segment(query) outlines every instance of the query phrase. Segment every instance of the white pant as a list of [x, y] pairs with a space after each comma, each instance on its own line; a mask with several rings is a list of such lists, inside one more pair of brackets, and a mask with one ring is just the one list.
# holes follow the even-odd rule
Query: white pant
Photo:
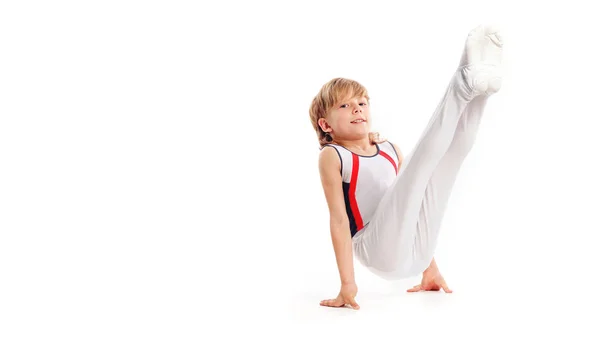
[[432, 260], [444, 212], [456, 178], [463, 161], [473, 146], [485, 106], [491, 94], [476, 92], [473, 83], [474, 65], [460, 65], [453, 75], [447, 90], [414, 149], [404, 160], [397, 178], [383, 197], [371, 222], [353, 237], [353, 250], [358, 261], [374, 273], [386, 279], [398, 279], [417, 275], [425, 270]]

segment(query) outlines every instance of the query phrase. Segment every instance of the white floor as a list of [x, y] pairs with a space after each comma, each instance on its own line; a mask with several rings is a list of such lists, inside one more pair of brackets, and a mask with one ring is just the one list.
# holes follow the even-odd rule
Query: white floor
[[[555, 333], [572, 336], [600, 336], [598, 322], [599, 195], [600, 191], [598, 81], [600, 74], [595, 12], [587, 2], [571, 1], [568, 8], [543, 2], [500, 3], [493, 1], [423, 2], [409, 4], [329, 2], [188, 2], [105, 2], [95, 5], [40, 1], [36, 6], [22, 2], [1, 5], [0, 100], [0, 336], [128, 336], [218, 336], [273, 332], [280, 336], [504, 336], [539, 336]], [[323, 83], [336, 76], [354, 78], [368, 87], [373, 100], [374, 128], [409, 152], [426, 123], [458, 62], [469, 29], [486, 22], [499, 23], [506, 33], [506, 72], [504, 88], [489, 103], [476, 144], [461, 171], [445, 219], [435, 259], [454, 293], [405, 293], [419, 278], [387, 282], [356, 265], [359, 311], [320, 307], [318, 301], [338, 295], [339, 282], [329, 235], [327, 211], [317, 171], [318, 145], [308, 118], [308, 104]]]
[[[336, 294], [336, 283], [333, 277], [327, 277], [315, 273], [301, 279], [305, 282], [297, 282], [286, 306], [290, 327], [296, 327], [305, 334], [312, 330], [318, 336], [336, 332], [356, 336], [374, 332], [393, 335], [415, 333], [421, 336], [436, 336], [453, 333], [458, 333], [463, 336], [545, 335], [556, 332], [581, 336], [597, 336], [600, 331], [597, 322], [597, 305], [599, 297], [591, 280], [580, 280], [577, 272], [552, 274], [555, 270], [533, 265], [529, 271], [521, 265], [512, 269], [509, 263], [503, 263], [497, 260], [481, 268], [465, 255], [462, 262], [446, 263], [443, 272], [453, 292], [449, 294], [442, 292], [406, 293], [406, 289], [417, 283], [418, 279], [389, 282], [375, 279], [360, 268], [358, 280], [359, 288], [358, 302], [361, 306], [361, 310], [325, 308], [317, 305], [319, 300]], [[262, 312], [270, 312], [276, 308], [267, 308], [265, 303]], [[466, 264], [473, 263], [472, 268]]]
[[[436, 336], [453, 333], [468, 336], [544, 335], [555, 333], [582, 336], [597, 336], [600, 332], [596, 317], [598, 312], [595, 307], [600, 299], [595, 284], [598, 273], [595, 261], [600, 254], [595, 242], [598, 238], [585, 238], [579, 233], [554, 231], [561, 224], [550, 222], [542, 222], [549, 230], [541, 231], [524, 228], [528, 221], [517, 221], [502, 228], [502, 220], [493, 220], [494, 215], [479, 213], [479, 221], [459, 204], [468, 200], [475, 201], [476, 197], [466, 196], [454, 198], [454, 208], [450, 211], [438, 253], [438, 263], [453, 293], [435, 292], [407, 293], [406, 290], [421, 280], [416, 278], [391, 282], [379, 279], [361, 266], [357, 266], [357, 280], [359, 288], [357, 300], [362, 309], [357, 311], [347, 308], [333, 309], [318, 306], [319, 300], [337, 295], [338, 283], [332, 252], [323, 238], [314, 237], [312, 245], [302, 248], [300, 243], [292, 245], [299, 250], [288, 269], [287, 278], [280, 278], [281, 285], [273, 298], [286, 297], [285, 316], [265, 302], [254, 319], [270, 321], [271, 312], [290, 323], [286, 326], [297, 335], [307, 334], [322, 335], [337, 333], [357, 336], [375, 332], [381, 335], [416, 334], [423, 336]], [[464, 191], [470, 189], [469, 184], [464, 182], [456, 187]], [[318, 233], [325, 237], [325, 230], [314, 229], [314, 236]], [[279, 273], [280, 267], [274, 267], [271, 276]], [[508, 216], [498, 215], [503, 220]]]

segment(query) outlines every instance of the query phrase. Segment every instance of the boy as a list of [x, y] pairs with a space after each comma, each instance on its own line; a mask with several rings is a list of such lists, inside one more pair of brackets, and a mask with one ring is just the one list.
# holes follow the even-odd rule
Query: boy
[[355, 309], [360, 309], [354, 298], [358, 290], [354, 279], [353, 256], [369, 270], [386, 279], [399, 279], [423, 273], [422, 282], [407, 291], [436, 290], [451, 292], [436, 265], [433, 255], [445, 208], [461, 165], [474, 143], [480, 121], [488, 98], [501, 88], [500, 70], [503, 40], [496, 28], [480, 25], [469, 32], [459, 65], [452, 77], [449, 85], [412, 153], [405, 159], [397, 145], [381, 139], [370, 128], [369, 94], [358, 82], [338, 77], [325, 84], [313, 100], [309, 113], [320, 144], [319, 171], [330, 215], [330, 230], [342, 287], [336, 299], [321, 300], [321, 305], [336, 307], [349, 305]]

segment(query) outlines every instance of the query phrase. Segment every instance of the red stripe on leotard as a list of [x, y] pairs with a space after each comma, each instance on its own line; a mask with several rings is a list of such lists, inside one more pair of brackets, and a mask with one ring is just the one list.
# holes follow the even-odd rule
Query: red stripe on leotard
[[357, 180], [359, 165], [359, 158], [357, 154], [352, 154], [352, 160], [353, 160], [351, 177], [350, 184], [349, 193], [350, 205], [355, 221], [357, 229], [355, 230], [360, 231], [363, 227], [363, 221], [358, 207], [356, 198], [355, 193], [357, 184]]
[[387, 159], [388, 159], [393, 166], [397, 175], [398, 172], [398, 168], [395, 163], [393, 159], [388, 154], [383, 151], [380, 151], [380, 154]]

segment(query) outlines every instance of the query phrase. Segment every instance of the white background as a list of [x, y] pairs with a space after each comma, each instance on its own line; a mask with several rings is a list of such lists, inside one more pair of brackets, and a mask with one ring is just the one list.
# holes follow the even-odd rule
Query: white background
[[[580, 336], [597, 336], [598, 277], [599, 233], [598, 95], [599, 79], [598, 23], [591, 2], [571, 1], [561, 6], [542, 1], [458, 1], [446, 2], [270, 1], [206, 2], [184, 1], [5, 1], [0, 7], [0, 336], [216, 336], [231, 332], [243, 333], [275, 331], [280, 335], [438, 336], [453, 333], [480, 336], [555, 332]], [[464, 164], [447, 211], [436, 258], [442, 272], [454, 293], [405, 293], [418, 279], [384, 282], [356, 264], [359, 311], [319, 307], [320, 300], [337, 296], [339, 281], [329, 234], [327, 210], [317, 171], [318, 143], [307, 114], [310, 101], [324, 83], [337, 76], [355, 79], [369, 88], [375, 129], [409, 153], [429, 119], [457, 65], [469, 30], [484, 22], [501, 26], [505, 42], [505, 77], [502, 90], [489, 101], [475, 146]]]

